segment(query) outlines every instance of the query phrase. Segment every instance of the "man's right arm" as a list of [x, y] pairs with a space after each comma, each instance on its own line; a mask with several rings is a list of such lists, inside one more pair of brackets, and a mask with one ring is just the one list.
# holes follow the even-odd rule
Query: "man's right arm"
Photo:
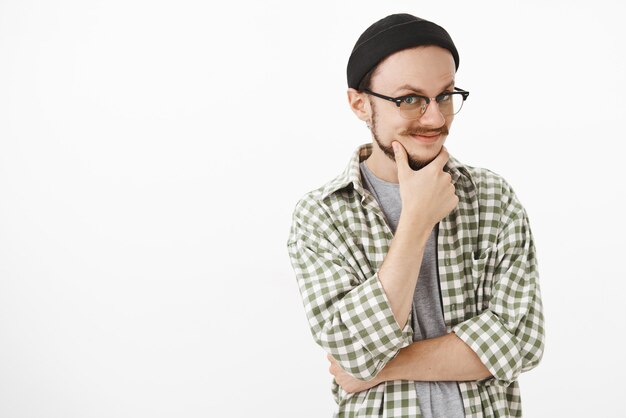
[[435, 225], [455, 208], [458, 202], [451, 176], [442, 169], [450, 156], [444, 147], [434, 160], [417, 172], [409, 167], [407, 152], [400, 143], [393, 142], [402, 204], [402, 209], [397, 229], [386, 256], [378, 272], [380, 280], [391, 305], [394, 316], [401, 327], [405, 325], [412, 307], [414, 291], [418, 279], [425, 246], [428, 238]]
[[400, 327], [404, 327], [408, 320], [409, 313], [412, 308], [414, 293], [422, 262], [425, 246], [432, 229], [420, 224], [418, 218], [403, 210], [395, 234], [390, 244], [388, 252], [378, 272], [381, 284], [388, 298], [396, 321]]

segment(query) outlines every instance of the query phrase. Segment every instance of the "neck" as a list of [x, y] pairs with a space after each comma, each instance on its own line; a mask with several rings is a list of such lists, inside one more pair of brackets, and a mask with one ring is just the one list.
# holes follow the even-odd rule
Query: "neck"
[[378, 146], [378, 144], [374, 141], [371, 155], [364, 161], [370, 171], [377, 177], [385, 181], [392, 183], [399, 183], [397, 172], [396, 162], [387, 157]]

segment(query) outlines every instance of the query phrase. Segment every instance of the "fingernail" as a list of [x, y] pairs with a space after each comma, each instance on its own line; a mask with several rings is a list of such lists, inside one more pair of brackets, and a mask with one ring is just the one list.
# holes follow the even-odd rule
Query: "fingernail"
[[392, 144], [394, 152], [397, 152], [398, 148], [397, 144], [395, 142]]

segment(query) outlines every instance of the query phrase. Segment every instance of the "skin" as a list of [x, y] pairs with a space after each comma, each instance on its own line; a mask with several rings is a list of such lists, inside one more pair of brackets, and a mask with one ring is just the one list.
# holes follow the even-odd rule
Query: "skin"
[[[453, 120], [453, 116], [444, 117], [440, 112], [436, 103], [431, 102], [423, 115], [418, 120], [407, 120], [401, 116], [395, 104], [366, 94], [351, 88], [347, 91], [350, 107], [357, 117], [370, 125], [374, 141], [372, 155], [365, 161], [368, 168], [381, 179], [394, 183], [399, 183], [391, 142], [396, 140], [408, 151], [411, 168], [418, 169], [432, 161], [442, 148]], [[400, 51], [389, 56], [380, 63], [371, 81], [370, 89], [375, 92], [392, 97], [413, 93], [433, 97], [444, 91], [452, 91], [455, 75], [455, 65], [452, 55], [445, 49], [434, 46], [424, 46]], [[430, 134], [443, 131], [438, 141], [431, 144], [424, 144], [412, 139], [409, 133], [421, 133]], [[416, 88], [398, 88], [408, 84]]]
[[[373, 151], [365, 163], [376, 176], [391, 183], [399, 183], [402, 209], [397, 229], [378, 274], [397, 323], [402, 329], [407, 322], [427, 240], [434, 226], [457, 206], [458, 200], [450, 175], [442, 169], [450, 156], [444, 146], [453, 118], [442, 115], [436, 102], [432, 101], [420, 119], [408, 120], [401, 116], [395, 104], [352, 89], [348, 89], [348, 101], [354, 114], [370, 126], [373, 142]], [[371, 381], [361, 381], [346, 373], [331, 356], [326, 356], [331, 364], [329, 370], [341, 387], [348, 392], [358, 392], [389, 380], [450, 381], [477, 380], [492, 376], [473, 350], [453, 333], [439, 337], [418, 341], [403, 349]], [[424, 46], [395, 52], [380, 63], [371, 80], [370, 90], [384, 95], [395, 97], [412, 93], [433, 97], [454, 87], [455, 65], [450, 51], [436, 46]], [[420, 135], [438, 137], [427, 144], [415, 139]]]

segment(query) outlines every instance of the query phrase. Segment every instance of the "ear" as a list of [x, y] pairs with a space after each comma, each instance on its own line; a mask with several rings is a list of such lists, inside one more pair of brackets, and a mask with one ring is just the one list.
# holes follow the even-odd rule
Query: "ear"
[[348, 88], [347, 93], [348, 101], [351, 109], [359, 119], [366, 122], [370, 120], [371, 116], [371, 109], [369, 101], [365, 98], [366, 94], [360, 92], [353, 88]]

